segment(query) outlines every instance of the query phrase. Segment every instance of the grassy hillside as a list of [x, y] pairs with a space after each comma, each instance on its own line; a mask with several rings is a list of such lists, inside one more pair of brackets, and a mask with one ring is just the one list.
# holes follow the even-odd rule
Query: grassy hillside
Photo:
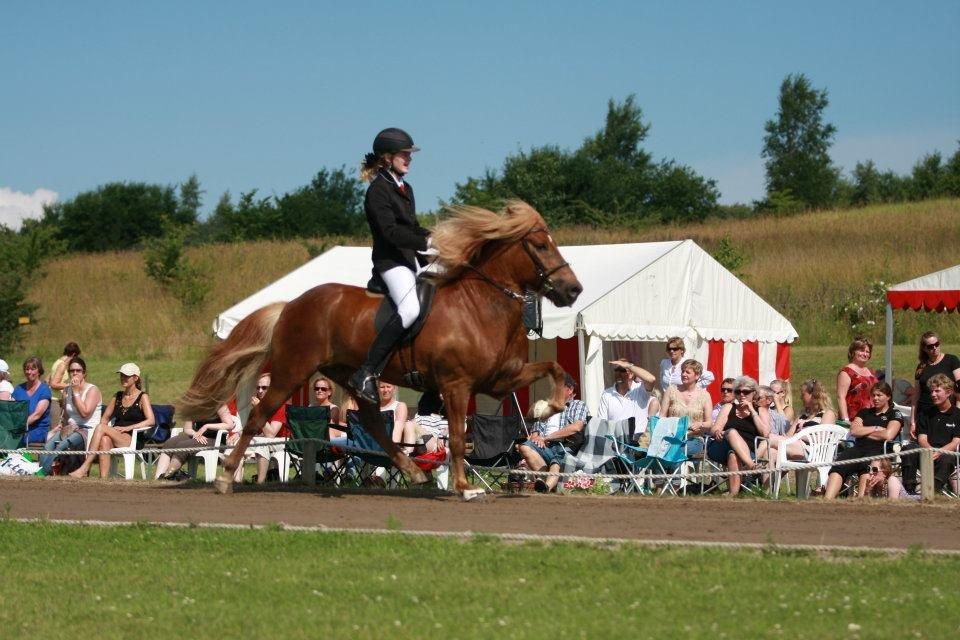
[[[748, 259], [742, 270], [746, 283], [792, 321], [801, 336], [798, 346], [846, 345], [852, 333], [846, 324], [835, 319], [832, 306], [865, 296], [872, 281], [899, 282], [956, 264], [960, 258], [960, 200], [954, 199], [910, 204], [878, 206], [855, 210], [818, 212], [789, 217], [712, 221], [697, 225], [667, 226], [640, 231], [575, 228], [556, 229], [554, 235], [560, 244], [619, 243], [690, 238], [712, 253], [723, 238], [729, 238], [734, 249]], [[28, 352], [55, 358], [65, 342], [75, 339], [107, 375], [125, 360], [156, 363], [158, 381], [175, 386], [211, 341], [211, 322], [216, 314], [310, 259], [303, 243], [292, 241], [209, 246], [192, 249], [189, 256], [207, 267], [213, 288], [205, 304], [190, 314], [145, 276], [141, 252], [71, 255], [49, 263], [31, 290], [30, 301], [40, 306], [32, 325], [26, 329], [23, 349], [7, 358], [16, 364]], [[911, 343], [928, 327], [940, 332], [945, 344], [960, 344], [960, 319], [957, 315], [897, 313], [897, 341]], [[877, 343], [883, 340], [882, 312], [874, 325], [864, 327]], [[169, 370], [171, 361], [187, 363]]]

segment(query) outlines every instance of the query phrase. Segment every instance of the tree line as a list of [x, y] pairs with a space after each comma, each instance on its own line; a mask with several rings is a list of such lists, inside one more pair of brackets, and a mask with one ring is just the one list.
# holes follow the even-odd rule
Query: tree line
[[[762, 155], [765, 161], [766, 193], [763, 199], [748, 204], [720, 205], [717, 183], [674, 159], [655, 159], [643, 146], [651, 128], [634, 96], [608, 102], [604, 125], [572, 151], [555, 145], [538, 146], [506, 156], [501, 167], [456, 184], [449, 204], [470, 204], [496, 209], [510, 198], [524, 199], [539, 210], [550, 225], [639, 226], [700, 221], [710, 217], [744, 217], [766, 214], [786, 214], [807, 210], [960, 196], [960, 148], [945, 160], [938, 151], [921, 157], [906, 176], [879, 169], [871, 159], [858, 162], [848, 177], [832, 160], [829, 152], [838, 129], [824, 118], [829, 102], [827, 89], [816, 89], [804, 74], [789, 74], [780, 85], [777, 113], [764, 124]], [[145, 248], [146, 272], [190, 307], [200, 304], [207, 290], [201, 267], [187, 262], [182, 247], [194, 244], [329, 236], [365, 236], [368, 232], [362, 208], [365, 187], [353, 171], [343, 167], [321, 168], [309, 183], [281, 196], [261, 196], [256, 189], [240, 194], [236, 200], [225, 192], [207, 219], [199, 217], [205, 191], [194, 174], [177, 186], [134, 182], [112, 182], [45, 207], [41, 220], [26, 220], [18, 233], [0, 225], [0, 258], [6, 266], [6, 282], [0, 294], [0, 349], [9, 348], [19, 318], [32, 312], [25, 291], [46, 257], [68, 251], [89, 252]]]

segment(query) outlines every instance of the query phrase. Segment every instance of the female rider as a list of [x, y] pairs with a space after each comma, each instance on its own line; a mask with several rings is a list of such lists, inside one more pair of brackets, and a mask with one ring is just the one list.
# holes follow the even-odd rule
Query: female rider
[[416, 218], [414, 195], [411, 186], [403, 180], [409, 170], [413, 152], [419, 150], [405, 131], [395, 128], [387, 128], [378, 133], [373, 143], [373, 152], [366, 155], [361, 166], [361, 178], [370, 182], [365, 198], [365, 211], [373, 240], [373, 275], [371, 283], [386, 290], [395, 307], [395, 312], [375, 338], [361, 367], [349, 380], [349, 384], [358, 397], [370, 403], [379, 404], [378, 378], [405, 332], [420, 315], [420, 307], [416, 292], [416, 274], [423, 259], [418, 253], [426, 254], [429, 244], [429, 231], [420, 226]]

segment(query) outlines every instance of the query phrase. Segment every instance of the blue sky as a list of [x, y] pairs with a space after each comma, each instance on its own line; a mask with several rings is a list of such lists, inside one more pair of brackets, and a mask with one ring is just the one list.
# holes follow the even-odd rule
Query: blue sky
[[960, 2], [839, 2], [769, 3], [753, 2], [409, 2], [405, 3], [249, 2], [0, 2], [2, 86], [0, 97], [0, 221], [15, 226], [22, 215], [36, 215], [40, 200], [65, 199], [109, 181], [132, 180], [176, 184], [195, 172], [206, 191], [204, 209], [209, 212], [222, 192], [280, 194], [307, 183], [321, 167], [356, 166], [378, 130], [389, 125], [406, 128], [421, 147], [410, 174], [422, 211], [451, 196], [455, 183], [501, 165], [507, 154], [550, 142], [571, 149], [602, 126], [608, 100], [635, 94], [652, 129], [644, 147], [656, 157], [674, 159], [717, 181], [724, 202], [749, 201], [763, 195], [762, 139], [764, 122], [776, 113], [778, 86], [786, 74], [801, 72], [830, 93], [826, 119], [839, 128], [832, 154], [835, 162], [849, 170], [858, 160], [873, 159], [880, 168], [906, 172], [923, 153], [954, 153], [960, 133]]

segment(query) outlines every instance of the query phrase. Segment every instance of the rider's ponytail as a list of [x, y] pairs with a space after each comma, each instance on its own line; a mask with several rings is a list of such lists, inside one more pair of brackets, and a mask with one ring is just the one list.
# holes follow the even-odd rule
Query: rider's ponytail
[[360, 177], [363, 182], [371, 182], [382, 165], [382, 156], [379, 156], [373, 153], [367, 153], [360, 165]]

